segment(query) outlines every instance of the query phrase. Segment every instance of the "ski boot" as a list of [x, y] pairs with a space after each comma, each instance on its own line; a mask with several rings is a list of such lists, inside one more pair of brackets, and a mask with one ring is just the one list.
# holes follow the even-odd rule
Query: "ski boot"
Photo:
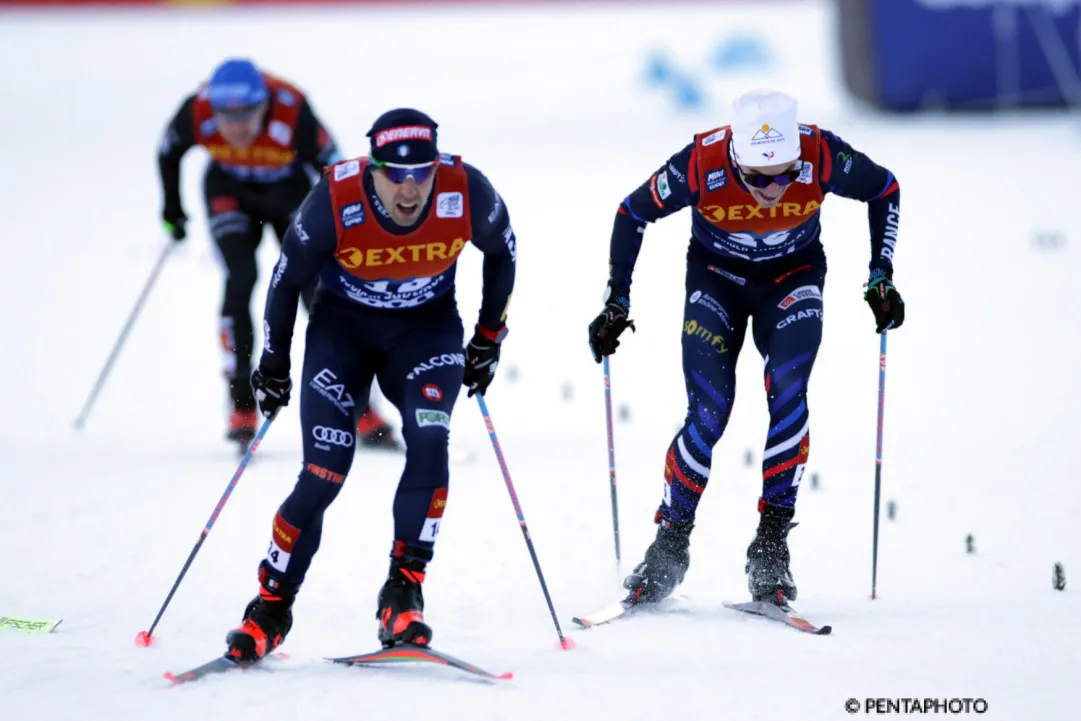
[[797, 589], [789, 568], [790, 560], [787, 538], [790, 529], [799, 524], [789, 523], [794, 514], [794, 509], [762, 504], [760, 520], [756, 536], [748, 548], [746, 569], [749, 591], [754, 601], [767, 601], [782, 606], [797, 599]]
[[643, 561], [637, 565], [624, 581], [624, 588], [631, 592], [624, 601], [632, 606], [642, 604], [654, 604], [666, 599], [683, 580], [689, 565], [689, 536], [694, 525], [692, 521], [680, 522], [671, 522], [660, 518], [656, 538], [647, 550]]
[[234, 409], [231, 414], [227, 436], [229, 440], [237, 442], [240, 446], [242, 452], [246, 452], [255, 436], [258, 416], [256, 410], [248, 410]]
[[361, 416], [357, 423], [356, 432], [359, 445], [366, 448], [396, 451], [402, 447], [394, 437], [393, 430], [388, 422], [370, 405]]
[[376, 618], [379, 622], [378, 639], [386, 649], [401, 643], [409, 643], [421, 646], [430, 645], [433, 630], [424, 622], [423, 615], [424, 604], [422, 586], [425, 576], [425, 561], [395, 557], [392, 561], [387, 579], [379, 594]]
[[226, 656], [241, 663], [248, 663], [260, 660], [281, 645], [292, 626], [292, 606], [300, 584], [274, 581], [270, 577], [264, 560], [260, 565], [259, 573], [260, 587], [259, 594], [246, 606], [241, 625], [228, 633], [226, 639], [227, 647]]

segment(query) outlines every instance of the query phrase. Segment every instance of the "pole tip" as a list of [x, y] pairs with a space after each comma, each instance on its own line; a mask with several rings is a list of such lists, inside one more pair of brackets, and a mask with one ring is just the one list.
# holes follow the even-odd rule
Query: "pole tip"
[[136, 635], [135, 642], [137, 646], [145, 648], [151, 646], [153, 639], [146, 630], [142, 630]]
[[576, 644], [571, 638], [567, 636], [562, 636], [559, 645], [562, 651], [568, 651], [572, 650], [576, 648]]

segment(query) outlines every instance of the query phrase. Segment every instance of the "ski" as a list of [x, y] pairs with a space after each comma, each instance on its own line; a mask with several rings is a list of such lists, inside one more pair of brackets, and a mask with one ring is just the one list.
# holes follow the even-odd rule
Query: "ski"
[[452, 667], [488, 680], [509, 680], [513, 678], [513, 673], [494, 674], [459, 659], [425, 646], [404, 643], [370, 653], [326, 659], [334, 663], [355, 666], [369, 666], [388, 663], [417, 662], [438, 664]]
[[53, 633], [63, 620], [39, 620], [0, 616], [0, 631], [16, 631], [28, 633], [38, 632]]
[[585, 629], [606, 624], [619, 619], [629, 617], [641, 612], [652, 613], [661, 612], [683, 601], [689, 600], [686, 596], [672, 596], [656, 604], [633, 604], [626, 600], [619, 601], [596, 611], [588, 615], [579, 617], [572, 617], [572, 622]]
[[820, 627], [814, 625], [801, 616], [789, 604], [779, 605], [771, 602], [757, 601], [741, 603], [722, 602], [726, 608], [761, 616], [783, 623], [798, 630], [816, 635], [829, 635], [833, 628], [829, 625]]
[[[235, 670], [243, 670], [251, 668], [259, 664], [262, 659], [248, 662], [239, 662], [225, 656], [221, 656], [213, 660], [191, 669], [177, 674], [170, 672], [164, 673], [164, 677], [174, 686], [198, 680], [207, 676], [223, 673]], [[269, 658], [280, 659], [287, 658], [286, 654], [272, 654]]]

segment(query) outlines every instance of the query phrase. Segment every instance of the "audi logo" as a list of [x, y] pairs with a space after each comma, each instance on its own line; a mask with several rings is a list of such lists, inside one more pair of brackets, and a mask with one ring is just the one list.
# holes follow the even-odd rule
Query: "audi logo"
[[313, 437], [316, 441], [344, 447], [351, 447], [354, 443], [354, 434], [350, 431], [345, 431], [333, 428], [322, 426], [315, 426], [312, 431]]

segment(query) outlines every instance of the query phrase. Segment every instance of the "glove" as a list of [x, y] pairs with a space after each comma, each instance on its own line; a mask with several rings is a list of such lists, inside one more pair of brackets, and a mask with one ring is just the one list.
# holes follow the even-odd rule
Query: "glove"
[[494, 378], [500, 354], [500, 346], [509, 331], [505, 326], [498, 331], [492, 332], [477, 325], [475, 333], [472, 339], [465, 349], [466, 362], [463, 385], [469, 389], [468, 398], [477, 393], [483, 396]]
[[633, 321], [628, 320], [629, 304], [629, 298], [624, 294], [612, 295], [610, 287], [606, 293], [607, 302], [604, 310], [589, 324], [589, 346], [595, 361], [600, 364], [602, 357], [612, 355], [619, 345], [618, 337], [628, 327], [635, 332], [635, 327]]
[[284, 378], [279, 378], [269, 375], [272, 371], [265, 372], [260, 368], [256, 368], [251, 377], [251, 384], [262, 415], [269, 418], [281, 408], [288, 405], [292, 385], [287, 373]]
[[167, 205], [162, 214], [163, 226], [172, 239], [177, 242], [183, 241], [186, 237], [186, 226], [187, 218], [183, 210], [178, 206]]
[[904, 323], [905, 311], [904, 302], [896, 288], [893, 284], [889, 273], [881, 269], [874, 269], [871, 273], [865, 292], [864, 297], [874, 314], [876, 323], [876, 333], [880, 334], [886, 330], [899, 328]]

